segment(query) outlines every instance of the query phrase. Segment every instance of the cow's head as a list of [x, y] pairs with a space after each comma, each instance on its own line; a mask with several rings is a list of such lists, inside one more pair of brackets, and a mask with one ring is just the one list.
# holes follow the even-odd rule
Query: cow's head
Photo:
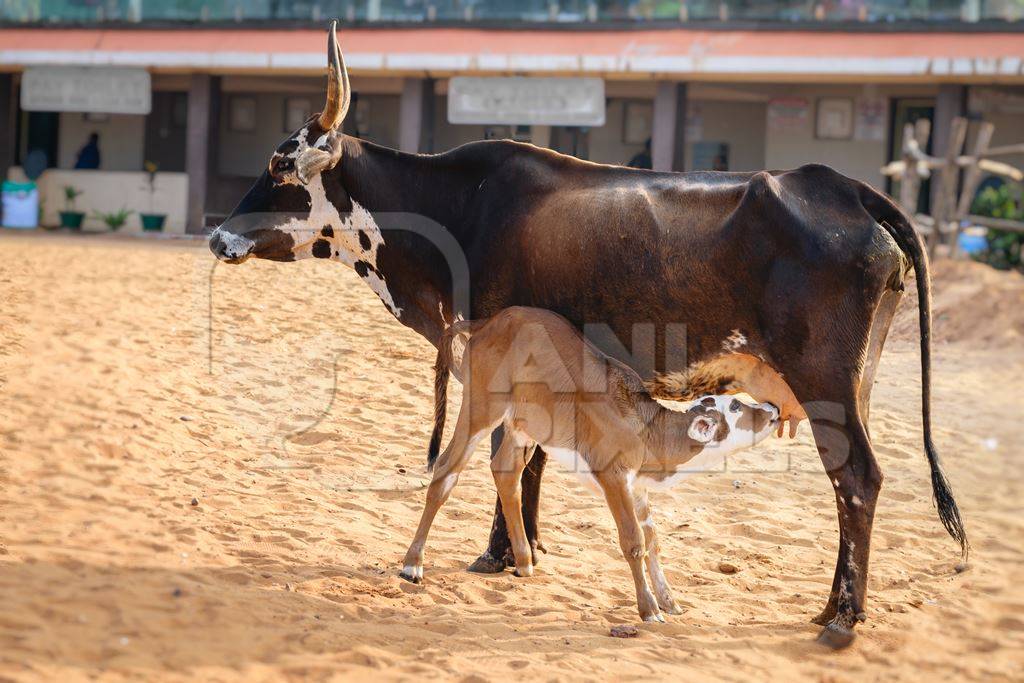
[[251, 257], [288, 261], [310, 256], [335, 257], [355, 263], [357, 259], [346, 254], [340, 233], [353, 231], [344, 226], [337, 207], [349, 204], [344, 192], [335, 182], [326, 189], [321, 174], [339, 164], [343, 149], [341, 127], [349, 107], [351, 96], [347, 70], [336, 37], [336, 24], [332, 22], [328, 37], [328, 85], [326, 105], [321, 113], [310, 118], [281, 144], [270, 157], [267, 167], [227, 220], [210, 235], [210, 249], [219, 260], [230, 263], [240, 263]]

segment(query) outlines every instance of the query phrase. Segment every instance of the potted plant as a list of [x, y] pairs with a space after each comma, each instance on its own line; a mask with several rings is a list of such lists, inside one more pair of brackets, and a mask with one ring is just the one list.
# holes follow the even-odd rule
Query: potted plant
[[75, 208], [75, 202], [78, 196], [82, 195], [83, 191], [71, 185], [67, 185], [63, 187], [65, 200], [65, 210], [59, 212], [60, 222], [60, 226], [76, 230], [80, 229], [85, 216], [84, 212], [77, 211]]
[[167, 214], [158, 214], [153, 212], [156, 188], [155, 184], [158, 170], [158, 165], [154, 162], [148, 160], [144, 162], [144, 169], [147, 175], [147, 188], [149, 192], [149, 213], [139, 213], [143, 231], [162, 231]]
[[127, 220], [134, 212], [123, 207], [117, 211], [105, 213], [101, 212], [94, 212], [93, 217], [103, 222], [112, 231], [117, 231], [126, 224]]

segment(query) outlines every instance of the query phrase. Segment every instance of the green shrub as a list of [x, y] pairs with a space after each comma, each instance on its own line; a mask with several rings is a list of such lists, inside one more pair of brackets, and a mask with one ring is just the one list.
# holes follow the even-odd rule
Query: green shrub
[[[997, 188], [988, 187], [976, 197], [970, 212], [977, 215], [1010, 220], [1024, 221], [1024, 203], [1021, 199], [1021, 186], [1007, 183]], [[987, 246], [984, 252], [974, 255], [974, 259], [988, 264], [998, 269], [1007, 270], [1011, 269], [1024, 270], [1021, 258], [1024, 241], [1024, 233], [1020, 233], [998, 230], [990, 228], [986, 237]]]

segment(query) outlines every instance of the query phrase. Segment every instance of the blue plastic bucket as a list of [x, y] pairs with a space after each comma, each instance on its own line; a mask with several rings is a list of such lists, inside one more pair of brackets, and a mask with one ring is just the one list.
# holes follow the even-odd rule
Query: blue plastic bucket
[[968, 228], [959, 234], [957, 243], [960, 250], [967, 254], [976, 254], [987, 250], [987, 238], [986, 240], [987, 229], [981, 228]]
[[20, 183], [5, 180], [0, 188], [0, 197], [2, 197], [2, 226], [13, 228], [34, 228], [38, 225], [39, 217], [39, 195], [37, 186], [34, 182]]

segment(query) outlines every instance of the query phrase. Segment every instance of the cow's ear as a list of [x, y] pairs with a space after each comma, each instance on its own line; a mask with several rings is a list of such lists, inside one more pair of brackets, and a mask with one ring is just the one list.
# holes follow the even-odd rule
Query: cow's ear
[[699, 443], [706, 444], [712, 441], [715, 437], [718, 427], [718, 419], [714, 416], [710, 414], [702, 414], [694, 417], [688, 429], [688, 436], [695, 441]]
[[316, 175], [335, 167], [340, 159], [342, 148], [340, 137], [331, 135], [322, 147], [309, 147], [299, 154], [295, 163], [297, 177], [303, 184], [307, 184]]

